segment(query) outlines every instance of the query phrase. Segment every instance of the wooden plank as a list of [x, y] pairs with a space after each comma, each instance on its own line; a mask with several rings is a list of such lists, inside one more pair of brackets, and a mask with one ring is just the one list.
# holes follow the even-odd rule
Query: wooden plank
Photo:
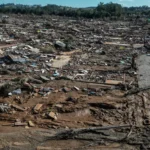
[[52, 148], [48, 147], [46, 147], [38, 146], [36, 150], [52, 150]]
[[112, 85], [117, 85], [123, 83], [123, 81], [111, 80], [106, 80], [106, 82], [104, 83]]

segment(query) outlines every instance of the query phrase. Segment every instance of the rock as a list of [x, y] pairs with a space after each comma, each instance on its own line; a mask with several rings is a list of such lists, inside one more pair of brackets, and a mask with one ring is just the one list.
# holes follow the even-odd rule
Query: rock
[[49, 117], [55, 120], [57, 120], [57, 117], [55, 113], [54, 112], [50, 112], [48, 115]]
[[41, 108], [43, 105], [44, 104], [37, 104], [34, 108], [34, 112], [37, 113], [38, 113], [38, 112]]
[[54, 90], [53, 93], [58, 93], [60, 91], [58, 90]]
[[58, 108], [62, 108], [64, 106], [61, 104], [56, 104], [55, 107]]
[[28, 123], [30, 127], [35, 127], [35, 124], [31, 121], [28, 122]]
[[29, 129], [29, 126], [25, 126], [25, 129]]

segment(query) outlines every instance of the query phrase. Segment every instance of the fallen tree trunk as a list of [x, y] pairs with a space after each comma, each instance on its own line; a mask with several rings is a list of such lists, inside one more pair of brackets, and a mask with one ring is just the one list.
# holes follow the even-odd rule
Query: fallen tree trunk
[[54, 140], [58, 139], [56, 140], [67, 139], [72, 139], [76, 136], [80, 134], [94, 131], [101, 130], [117, 129], [120, 128], [128, 128], [132, 126], [130, 125], [122, 125], [120, 126], [114, 126], [100, 127], [83, 128], [79, 129], [73, 129], [67, 130], [60, 132], [53, 136], [48, 138], [47, 140]]

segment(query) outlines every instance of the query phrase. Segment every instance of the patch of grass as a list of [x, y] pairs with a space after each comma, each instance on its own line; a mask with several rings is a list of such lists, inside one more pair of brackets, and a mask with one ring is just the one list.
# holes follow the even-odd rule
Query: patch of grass
[[41, 52], [46, 53], [53, 54], [57, 51], [56, 50], [53, 46], [48, 46], [41, 48]]
[[124, 46], [120, 46], [119, 49], [120, 50], [125, 50], [125, 47]]

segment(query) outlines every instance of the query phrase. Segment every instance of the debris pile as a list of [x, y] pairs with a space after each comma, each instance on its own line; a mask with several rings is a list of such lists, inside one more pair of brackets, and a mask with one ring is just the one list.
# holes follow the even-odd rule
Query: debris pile
[[72, 18], [53, 16], [30, 16], [23, 18], [18, 15], [9, 16], [9, 24], [2, 24], [0, 39], [0, 125], [5, 126], [5, 125], [21, 127], [28, 129], [32, 128], [57, 129], [87, 128], [105, 126], [131, 125], [140, 127], [149, 124], [149, 97], [150, 93], [149, 89], [150, 85], [146, 79], [150, 74], [146, 69], [150, 58], [148, 52], [144, 47], [144, 42], [145, 28], [140, 24], [135, 24], [132, 22], [114, 21], [101, 21], [94, 19], [87, 19], [73, 20]]

